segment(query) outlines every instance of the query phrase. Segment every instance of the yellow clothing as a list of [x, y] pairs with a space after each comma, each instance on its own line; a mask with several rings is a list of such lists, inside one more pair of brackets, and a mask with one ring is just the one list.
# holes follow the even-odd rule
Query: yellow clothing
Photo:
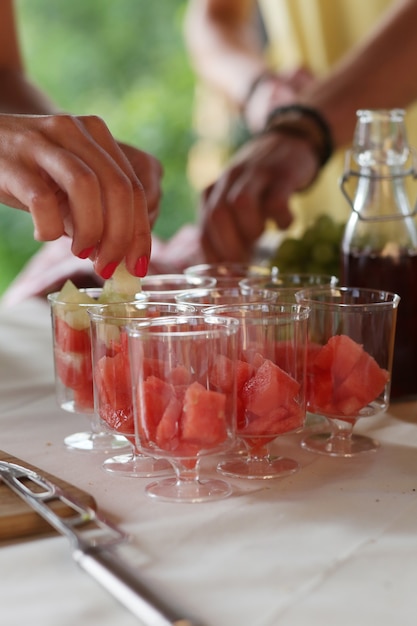
[[[302, 66], [308, 67], [317, 76], [325, 74], [331, 66], [365, 36], [384, 12], [396, 0], [258, 0], [269, 42], [268, 52], [271, 66], [279, 70], [287, 70]], [[339, 180], [344, 168], [344, 149], [331, 159], [322, 172], [319, 180], [312, 188], [295, 198], [291, 204], [297, 218], [291, 230], [298, 234], [303, 231], [306, 224], [322, 213], [327, 213], [340, 222], [346, 220], [350, 213], [350, 208], [339, 189]], [[407, 113], [406, 121], [409, 143], [417, 147], [417, 106], [413, 106]]]

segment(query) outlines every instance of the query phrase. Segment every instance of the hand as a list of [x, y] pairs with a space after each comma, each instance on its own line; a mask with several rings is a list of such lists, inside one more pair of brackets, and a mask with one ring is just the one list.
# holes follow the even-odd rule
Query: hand
[[253, 252], [253, 245], [263, 232], [267, 220], [271, 219], [282, 229], [288, 228], [293, 218], [289, 205], [289, 200], [292, 193], [304, 189], [314, 180], [319, 168], [318, 158], [308, 141], [301, 138], [278, 132], [268, 132], [246, 143], [236, 154], [230, 165], [216, 183], [205, 191], [202, 198], [201, 217], [202, 235], [201, 242], [207, 262], [236, 262], [249, 260]]
[[[30, 212], [34, 225], [34, 237], [39, 241], [52, 241], [67, 233], [72, 239], [71, 253], [82, 258], [89, 256], [94, 260], [95, 272], [107, 279], [121, 260], [125, 258], [127, 267], [132, 274], [143, 276], [147, 271], [151, 246], [150, 224], [144, 188], [134, 168], [144, 171], [146, 160], [143, 153], [133, 154], [133, 148], [121, 149], [102, 120], [94, 116], [79, 117], [67, 115], [28, 116], [0, 115], [0, 202]], [[157, 167], [146, 170], [147, 181], [153, 181]], [[148, 182], [153, 190], [152, 203], [156, 203], [155, 183]]]

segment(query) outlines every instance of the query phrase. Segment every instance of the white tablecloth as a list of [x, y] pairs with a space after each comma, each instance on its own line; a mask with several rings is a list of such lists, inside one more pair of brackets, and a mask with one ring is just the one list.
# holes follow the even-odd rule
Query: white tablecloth
[[[415, 626], [417, 618], [417, 402], [393, 404], [388, 414], [357, 423], [357, 431], [375, 436], [382, 442], [378, 452], [351, 459], [326, 458], [306, 452], [299, 445], [300, 436], [284, 436], [280, 446], [301, 464], [300, 472], [284, 479], [261, 481], [233, 481], [236, 493], [226, 500], [201, 504], [172, 504], [152, 501], [143, 492], [148, 479], [119, 477], [106, 473], [101, 466], [104, 459], [101, 455], [69, 451], [63, 447], [63, 436], [85, 427], [84, 417], [69, 415], [57, 407], [54, 394], [50, 318], [47, 304], [33, 299], [17, 309], [0, 309], [0, 448], [70, 482], [93, 494], [100, 510], [133, 536], [132, 556], [145, 579], [164, 596], [174, 600], [208, 626], [375, 626]], [[0, 623], [5, 626], [25, 626], [29, 624], [48, 626], [130, 626], [139, 622], [72, 561], [66, 538], [54, 537], [0, 544]]]

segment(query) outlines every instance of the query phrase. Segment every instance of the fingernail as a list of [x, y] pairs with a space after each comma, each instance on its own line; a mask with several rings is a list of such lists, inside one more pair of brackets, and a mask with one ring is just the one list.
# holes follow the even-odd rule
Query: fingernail
[[106, 280], [110, 278], [112, 276], [118, 265], [118, 262], [113, 262], [111, 263], [110, 263], [106, 266], [103, 269], [100, 273], [101, 277]]
[[91, 246], [83, 250], [76, 255], [81, 259], [85, 259], [88, 258], [95, 248], [95, 246]]
[[142, 256], [136, 262], [134, 270], [135, 276], [142, 278], [146, 275], [148, 268], [148, 259], [146, 256]]

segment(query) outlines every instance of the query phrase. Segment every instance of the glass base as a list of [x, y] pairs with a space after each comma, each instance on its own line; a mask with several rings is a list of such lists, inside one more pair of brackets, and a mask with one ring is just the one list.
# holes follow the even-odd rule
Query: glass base
[[123, 476], [145, 478], [161, 475], [172, 474], [173, 470], [172, 465], [163, 459], [155, 459], [149, 456], [131, 453], [131, 454], [118, 455], [105, 460], [102, 467], [108, 472]]
[[105, 453], [127, 449], [131, 447], [130, 443], [123, 435], [117, 435], [105, 432], [101, 433], [83, 432], [79, 432], [68, 436], [64, 439], [65, 446], [73, 450], [93, 452]]
[[300, 466], [297, 461], [289, 458], [279, 457], [253, 458], [247, 457], [246, 459], [226, 460], [219, 463], [216, 469], [223, 474], [231, 477], [248, 479], [261, 480], [279, 478], [292, 474], [298, 471]]
[[201, 479], [189, 481], [180, 481], [177, 477], [173, 477], [150, 483], [146, 486], [145, 491], [148, 496], [161, 501], [183, 503], [181, 502], [197, 503], [227, 498], [233, 491], [231, 485], [225, 481], [214, 479]]
[[366, 436], [354, 434], [349, 437], [335, 436], [335, 433], [325, 432], [327, 433], [320, 432], [311, 435], [307, 437], [301, 442], [301, 446], [305, 449], [309, 451], [329, 456], [340, 457], [350, 457], [367, 452], [375, 452], [380, 446], [379, 441]]

